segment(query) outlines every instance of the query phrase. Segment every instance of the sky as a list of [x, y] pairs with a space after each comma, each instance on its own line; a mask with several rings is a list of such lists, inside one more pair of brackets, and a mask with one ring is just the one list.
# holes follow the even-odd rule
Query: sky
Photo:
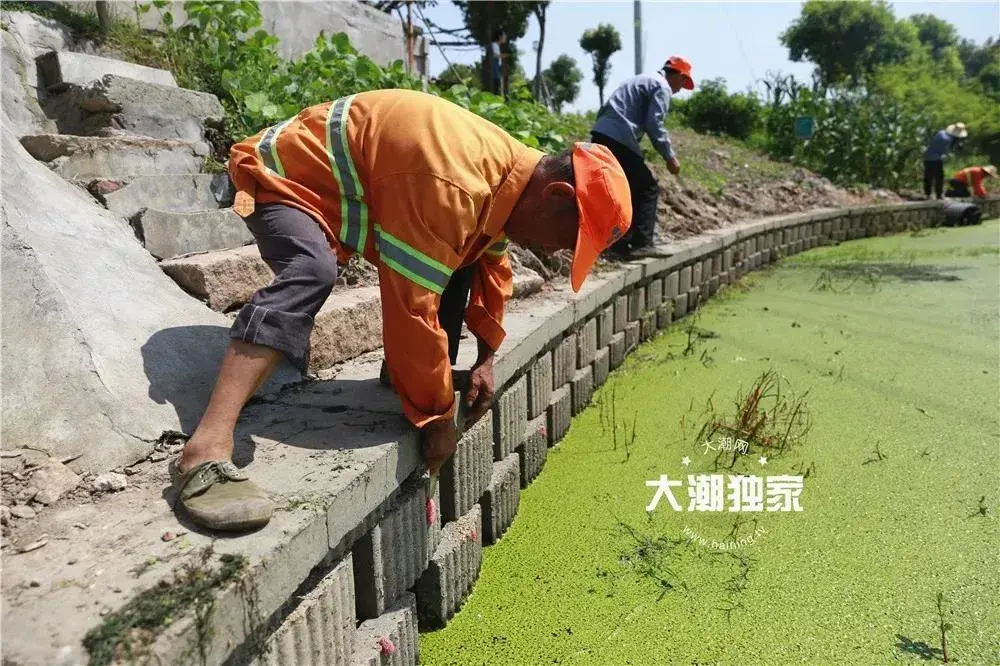
[[[799, 15], [801, 2], [672, 2], [642, 1], [644, 72], [655, 72], [669, 55], [681, 55], [691, 60], [695, 82], [722, 77], [731, 91], [759, 88], [758, 81], [769, 71], [779, 71], [807, 79], [812, 71], [811, 63], [792, 63], [778, 37]], [[578, 0], [554, 0], [547, 11], [546, 40], [543, 51], [543, 68], [564, 52], [574, 58], [585, 76], [577, 102], [563, 110], [582, 111], [598, 108], [598, 91], [592, 80], [591, 58], [579, 47], [579, 39], [585, 30], [604, 22], [614, 25], [622, 36], [622, 49], [611, 58], [611, 70], [605, 94], [635, 72], [633, 1], [593, 2]], [[898, 17], [930, 12], [951, 22], [962, 37], [981, 42], [1000, 33], [1000, 2], [895, 2], [893, 6]], [[439, 0], [438, 6], [426, 8], [425, 14], [431, 21], [445, 28], [462, 27], [461, 12], [448, 0]], [[535, 73], [535, 44], [539, 34], [537, 22], [532, 16], [526, 35], [519, 40], [520, 61], [530, 79]], [[444, 48], [449, 61], [460, 63], [473, 63], [481, 56], [477, 50]], [[448, 66], [439, 51], [429, 39], [430, 71], [435, 76]]]

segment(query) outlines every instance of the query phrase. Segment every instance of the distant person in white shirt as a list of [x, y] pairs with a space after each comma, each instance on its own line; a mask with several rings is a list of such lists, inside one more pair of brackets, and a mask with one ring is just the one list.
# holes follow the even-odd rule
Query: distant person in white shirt
[[493, 62], [492, 76], [493, 84], [492, 92], [499, 95], [505, 95], [503, 88], [502, 65], [502, 55], [501, 46], [506, 43], [507, 39], [504, 29], [499, 29], [494, 32], [490, 46]]

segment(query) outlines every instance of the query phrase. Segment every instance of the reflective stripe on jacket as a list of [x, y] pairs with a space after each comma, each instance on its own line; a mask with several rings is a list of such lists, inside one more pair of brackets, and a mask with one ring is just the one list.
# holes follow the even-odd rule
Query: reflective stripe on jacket
[[303, 210], [317, 221], [342, 264], [356, 251], [378, 267], [382, 300], [384, 349], [393, 386], [401, 397], [405, 415], [418, 428], [435, 419], [452, 417], [455, 406], [446, 334], [436, 319], [440, 298], [454, 270], [473, 264], [477, 266], [465, 318], [470, 330], [495, 351], [504, 339], [503, 310], [514, 289], [503, 226], [544, 153], [527, 147], [490, 122], [440, 98], [408, 90], [387, 90], [362, 93], [305, 109], [295, 116], [233, 146], [229, 169], [237, 189], [252, 195], [258, 203], [283, 203]]

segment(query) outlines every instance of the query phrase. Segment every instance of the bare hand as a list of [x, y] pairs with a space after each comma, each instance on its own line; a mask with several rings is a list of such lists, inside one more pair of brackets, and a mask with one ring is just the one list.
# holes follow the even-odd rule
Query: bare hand
[[489, 354], [480, 358], [471, 370], [469, 377], [469, 383], [465, 398], [465, 403], [468, 410], [466, 424], [472, 424], [479, 420], [490, 408], [494, 395], [493, 355]]
[[667, 167], [671, 174], [675, 175], [679, 174], [681, 167], [679, 162], [675, 156], [667, 160]]
[[431, 474], [436, 475], [451, 456], [457, 448], [457, 432], [453, 419], [449, 418], [430, 422], [421, 431], [422, 444], [425, 461]]

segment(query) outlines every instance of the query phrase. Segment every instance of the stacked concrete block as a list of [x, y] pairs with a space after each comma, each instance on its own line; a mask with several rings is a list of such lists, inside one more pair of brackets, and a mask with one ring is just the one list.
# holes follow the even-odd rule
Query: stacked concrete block
[[656, 320], [657, 328], [662, 329], [668, 327], [672, 321], [673, 305], [673, 300], [667, 300], [658, 307], [656, 311], [657, 318]]
[[613, 330], [615, 334], [623, 331], [628, 320], [628, 295], [623, 294], [616, 297], [614, 305], [614, 325]]
[[602, 310], [597, 316], [597, 347], [601, 348], [605, 347], [610, 343], [611, 337], [614, 333], [614, 305], [609, 305]]
[[[515, 452], [502, 460], [494, 463], [491, 480], [480, 501], [483, 529], [482, 541], [485, 546], [496, 543], [512, 522], [518, 510], [521, 478], [520, 473], [520, 454]], [[538, 417], [544, 421], [545, 416]]]
[[629, 353], [635, 349], [639, 342], [640, 326], [640, 322], [636, 321], [637, 322], [629, 322], [624, 332], [625, 334], [625, 354]]
[[577, 347], [576, 334], [571, 334], [565, 338], [561, 342], [553, 351], [553, 389], [557, 389], [572, 380], [573, 375], [577, 367], [576, 360]]
[[669, 273], [664, 280], [664, 299], [670, 303], [679, 293], [679, 271], [674, 271]]
[[597, 352], [593, 365], [593, 379], [595, 388], [601, 386], [608, 378], [610, 371], [610, 351], [609, 347], [604, 347]]
[[528, 371], [527, 388], [527, 410], [528, 418], [534, 418], [545, 411], [550, 401], [553, 388], [553, 375], [552, 352], [546, 352], [537, 358]]
[[645, 341], [650, 339], [655, 333], [657, 329], [657, 313], [654, 309], [653, 311], [644, 312], [640, 321], [640, 340]]
[[481, 507], [476, 503], [461, 517], [446, 525], [442, 531], [441, 540], [426, 569], [414, 589], [416, 594], [419, 625], [424, 630], [443, 627], [458, 610], [471, 590], [478, 576], [482, 560]]
[[628, 322], [637, 321], [641, 316], [645, 308], [645, 301], [646, 299], [644, 287], [638, 287], [631, 292], [628, 296]]
[[385, 613], [377, 618], [365, 621], [356, 630], [354, 638], [354, 651], [350, 662], [350, 666], [410, 666], [419, 663], [419, 636], [415, 595], [407, 592]]
[[517, 451], [519, 457], [520, 471], [520, 483], [522, 488], [526, 488], [540, 473], [544, 465], [549, 445], [549, 437], [547, 421], [547, 417], [539, 417], [528, 422], [525, 427], [525, 434], [523, 442]]
[[661, 278], [657, 278], [646, 285], [646, 300], [645, 309], [648, 311], [654, 311], [663, 303], [664, 280]]
[[528, 380], [527, 376], [521, 376], [500, 395], [493, 410], [493, 425], [492, 432], [494, 443], [492, 455], [494, 461], [504, 459], [520, 444], [523, 433], [523, 424], [528, 418]]
[[306, 595], [266, 642], [264, 650], [254, 663], [258, 666], [284, 666], [290, 664], [306, 666], [322, 666], [348, 663], [353, 651], [355, 636], [355, 596], [352, 560], [349, 554]]
[[[561, 439], [569, 428], [572, 415], [571, 386], [567, 385], [553, 391], [552, 398], [546, 414], [546, 419], [548, 439], [548, 444], [553, 445]], [[617, 335], [624, 338], [624, 333]]]
[[598, 347], [597, 332], [597, 327], [598, 323], [596, 318], [590, 318], [577, 333], [577, 344], [576, 365], [577, 369], [587, 367], [592, 363]]
[[727, 248], [722, 252], [723, 259], [722, 268], [722, 272], [728, 272], [732, 270], [733, 264], [733, 257], [734, 253], [732, 248]]
[[380, 616], [416, 582], [427, 565], [432, 549], [428, 549], [429, 533], [432, 523], [428, 523], [426, 488], [424, 481], [403, 485], [383, 517], [352, 549], [357, 618], [374, 619]]
[[491, 479], [494, 446], [492, 413], [487, 413], [460, 438], [456, 451], [441, 470], [439, 487], [441, 520], [446, 523], [466, 514], [478, 500]]
[[688, 300], [689, 296], [686, 292], [675, 297], [673, 307], [673, 319], [676, 320], [686, 315], [688, 311]]
[[594, 385], [593, 370], [590, 364], [576, 372], [571, 383], [571, 392], [572, 414], [575, 415], [581, 412], [589, 403], [593, 393]]
[[623, 363], [626, 353], [625, 332], [623, 331], [614, 335], [611, 342], [608, 347], [609, 351], [610, 366], [612, 370], [616, 369]]

